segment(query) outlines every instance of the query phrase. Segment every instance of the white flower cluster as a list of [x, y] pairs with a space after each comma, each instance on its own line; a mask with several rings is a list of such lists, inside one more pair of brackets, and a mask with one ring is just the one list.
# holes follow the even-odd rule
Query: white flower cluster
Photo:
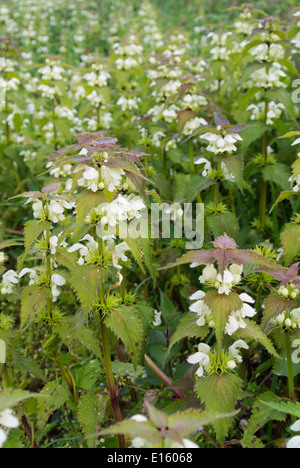
[[113, 202], [109, 203], [104, 203], [99, 206], [99, 215], [102, 215], [101, 222], [102, 226], [107, 226], [114, 227], [118, 225], [120, 221], [130, 221], [134, 219], [140, 219], [142, 210], [147, 209], [141, 197], [134, 194], [127, 196], [119, 195]]
[[12, 294], [13, 290], [13, 285], [18, 284], [18, 274], [13, 270], [9, 270], [3, 274], [2, 278], [2, 282], [0, 286], [0, 290], [2, 295], [7, 295]]
[[288, 283], [287, 285], [279, 287], [277, 293], [285, 298], [295, 299], [298, 297], [299, 293], [299, 291], [296, 286], [292, 283]]
[[[209, 263], [203, 270], [202, 274], [199, 279], [202, 284], [206, 284], [217, 289], [219, 294], [229, 294], [234, 286], [240, 282], [243, 269], [242, 266], [234, 264], [224, 271], [223, 275], [217, 271], [213, 265]], [[249, 305], [255, 302], [248, 294], [244, 293], [239, 295], [239, 297], [243, 303], [242, 308], [231, 313], [226, 324], [225, 331], [228, 335], [232, 335], [234, 333], [240, 328], [246, 328], [246, 323], [244, 319], [253, 317], [256, 313], [255, 309]], [[190, 297], [190, 300], [197, 301], [189, 307], [189, 311], [196, 313], [199, 317], [196, 323], [199, 327], [206, 325], [213, 328], [215, 325], [212, 312], [204, 300], [206, 293], [200, 290]], [[192, 268], [198, 264], [191, 264]]]
[[[195, 165], [200, 165], [204, 164], [202, 175], [204, 177], [210, 177], [212, 170], [212, 165], [210, 161], [203, 157], [195, 161]], [[221, 174], [218, 174], [218, 177], [229, 181], [234, 182], [235, 178], [233, 174], [229, 171], [225, 163], [221, 161]]]
[[286, 83], [281, 79], [287, 76], [283, 70], [281, 65], [277, 62], [273, 62], [273, 63], [263, 66], [257, 70], [253, 72], [251, 79], [247, 83], [248, 87], [260, 87], [265, 89], [287, 87]]
[[99, 190], [103, 190], [106, 188], [109, 192], [113, 192], [118, 189], [125, 189], [123, 181], [125, 174], [124, 170], [120, 168], [109, 168], [108, 166], [102, 165], [101, 168], [97, 168], [81, 164], [76, 167], [74, 173], [82, 171], [82, 177], [78, 179], [77, 184], [81, 187], [85, 187], [94, 192], [96, 192]]
[[291, 312], [287, 311], [278, 315], [273, 321], [274, 325], [278, 326], [283, 329], [289, 329], [294, 330], [298, 328], [300, 328], [300, 308], [296, 308], [298, 309], [293, 309]]
[[[228, 133], [223, 130], [222, 133], [217, 133], [207, 132], [200, 136], [200, 138], [209, 142], [209, 145], [207, 146], [207, 150], [215, 154], [222, 154], [227, 153], [231, 154], [237, 151], [237, 147], [235, 146], [238, 141], [243, 141], [242, 137], [237, 133]], [[219, 132], [222, 128], [218, 128]]]
[[241, 281], [241, 277], [243, 270], [243, 265], [232, 264], [229, 268], [224, 271], [223, 275], [217, 271], [213, 264], [209, 264], [203, 269], [202, 274], [199, 278], [199, 281], [203, 284], [208, 284], [218, 289], [218, 294], [224, 294], [228, 295], [233, 287]]
[[[194, 354], [187, 358], [187, 362], [194, 365], [198, 364], [199, 366], [196, 372], [196, 375], [201, 378], [206, 374], [210, 372], [210, 368], [212, 359], [211, 352], [211, 347], [203, 342], [198, 345], [198, 351]], [[248, 345], [242, 340], [239, 340], [229, 347], [228, 352], [223, 358], [225, 368], [230, 371], [234, 370], [238, 364], [242, 362], [242, 357], [238, 349], [249, 349]]]
[[136, 97], [132, 97], [128, 98], [124, 96], [121, 96], [118, 100], [116, 104], [122, 108], [120, 109], [124, 112], [128, 110], [129, 111], [131, 111], [139, 108], [139, 104], [141, 100], [140, 98]]
[[196, 117], [195, 118], [188, 120], [185, 124], [183, 128], [182, 134], [187, 136], [192, 134], [194, 131], [203, 126], [207, 126], [207, 123], [205, 119]]
[[279, 44], [275, 43], [271, 44], [264, 43], [254, 47], [251, 51], [251, 55], [253, 55], [256, 60], [271, 62], [275, 60], [282, 59], [284, 58], [285, 50], [283, 46]]
[[[285, 107], [282, 103], [276, 103], [272, 101], [268, 103], [268, 108], [266, 117], [266, 121], [267, 125], [272, 125], [274, 121], [274, 119], [279, 119], [282, 113], [286, 108]], [[252, 114], [250, 118], [252, 120], [260, 120], [258, 119], [264, 120], [265, 118], [265, 103], [261, 102], [263, 103], [255, 104], [251, 104], [247, 109], [248, 111], [252, 111]]]
[[63, 211], [73, 209], [73, 204], [68, 202], [63, 199], [54, 200], [54, 199], [50, 200], [47, 208], [42, 201], [38, 199], [32, 199], [30, 197], [26, 203], [33, 202], [32, 206], [33, 210], [33, 217], [44, 220], [47, 219], [51, 220], [54, 224], [65, 220], [65, 215]]

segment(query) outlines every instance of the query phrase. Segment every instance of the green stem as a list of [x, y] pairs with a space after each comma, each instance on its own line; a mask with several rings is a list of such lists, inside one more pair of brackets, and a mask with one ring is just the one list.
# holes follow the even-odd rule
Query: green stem
[[[267, 192], [267, 185], [266, 181], [262, 178], [261, 180], [260, 197], [260, 222], [262, 229], [264, 229], [266, 221], [266, 214]], [[263, 139], [262, 152], [264, 159], [264, 165], [268, 164], [267, 163], [268, 151], [268, 143], [269, 137], [268, 132], [267, 130], [264, 134]], [[267, 98], [265, 98], [265, 122], [266, 124], [269, 104]]]
[[6, 121], [6, 125], [5, 123], [6, 131], [6, 136], [7, 144], [9, 144], [10, 140], [10, 131], [8, 121], [7, 121], [9, 109], [7, 96], [5, 94], [5, 105]]
[[162, 160], [163, 172], [165, 178], [168, 179], [167, 161], [167, 153], [164, 148], [163, 151], [162, 156]]
[[125, 303], [126, 293], [126, 283], [125, 268], [122, 268], [121, 273], [121, 274], [123, 278], [120, 286], [120, 290], [122, 299], [122, 302]]
[[288, 331], [285, 331], [284, 336], [285, 334], [285, 346], [287, 359], [288, 371], [288, 380], [289, 398], [294, 401], [295, 400], [295, 396], [294, 377], [293, 372], [292, 353], [290, 335]]
[[194, 160], [193, 143], [191, 139], [189, 141], [189, 148], [190, 162], [190, 166], [191, 174], [195, 174], [195, 165]]
[[[113, 415], [116, 424], [122, 421], [122, 418], [117, 394], [116, 387], [112, 370], [110, 350], [108, 335], [107, 330], [104, 323], [103, 317], [100, 317], [100, 331], [103, 351], [103, 355], [105, 366], [105, 370], [110, 397]], [[118, 434], [119, 448], [125, 448], [125, 439], [123, 434], [119, 435]]]

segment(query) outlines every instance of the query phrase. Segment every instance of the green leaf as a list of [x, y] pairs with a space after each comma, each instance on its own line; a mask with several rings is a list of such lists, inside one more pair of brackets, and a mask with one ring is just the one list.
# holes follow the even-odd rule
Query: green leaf
[[[237, 401], [242, 398], [242, 381], [237, 375], [228, 374], [218, 375], [214, 374], [206, 378], [198, 378], [195, 384], [195, 391], [202, 402], [205, 403], [205, 408], [210, 411], [220, 414], [225, 413], [229, 414], [234, 412]], [[223, 443], [233, 422], [233, 417], [228, 417], [223, 419], [218, 420], [213, 423], [216, 433], [218, 441]]]
[[79, 266], [78, 264], [75, 270], [71, 273], [70, 282], [72, 288], [76, 293], [77, 297], [81, 304], [83, 308], [83, 313], [89, 313], [92, 307], [96, 301], [99, 296], [99, 289], [102, 283], [105, 281], [108, 274], [108, 270], [98, 265], [85, 265]]
[[130, 357], [135, 367], [138, 363], [142, 348], [142, 344], [144, 339], [143, 328], [143, 324], [136, 310], [132, 307], [123, 305], [111, 311], [110, 315], [105, 318], [105, 325], [123, 342]]
[[[284, 353], [280, 358], [276, 359], [273, 366], [272, 370], [275, 375], [287, 377], [289, 376], [288, 370], [288, 366], [286, 354]], [[300, 374], [300, 363], [297, 364], [293, 362], [292, 364], [293, 372], [294, 377], [295, 377]]]
[[300, 419], [300, 403], [296, 402], [296, 404], [289, 400], [285, 400], [281, 398], [278, 397], [270, 392], [265, 394], [258, 398], [258, 401], [264, 405], [274, 410], [279, 411], [283, 413], [288, 414], [297, 418]]
[[290, 174], [288, 169], [286, 165], [280, 163], [276, 163], [276, 164], [269, 165], [263, 168], [262, 171], [262, 175], [264, 180], [268, 182], [273, 182], [279, 186], [282, 190], [288, 190], [290, 186], [289, 180]]
[[43, 286], [33, 285], [29, 285], [22, 290], [21, 303], [21, 327], [22, 329], [29, 319], [32, 319], [40, 313], [47, 305], [48, 300], [52, 300], [51, 292], [47, 287]]
[[249, 423], [245, 431], [243, 442], [244, 448], [252, 448], [255, 446], [264, 447], [260, 440], [255, 437], [255, 433], [265, 426], [268, 422], [276, 420], [277, 421], [285, 421], [286, 416], [283, 412], [273, 408], [269, 406], [266, 402], [275, 401], [280, 401], [280, 398], [270, 392], [266, 392], [266, 393], [262, 395], [254, 402], [252, 414], [249, 420]]
[[295, 223], [290, 223], [285, 226], [285, 229], [281, 232], [280, 237], [281, 243], [284, 250], [284, 259], [286, 265], [290, 265], [294, 259], [299, 255], [300, 251], [300, 225]]
[[213, 318], [215, 322], [215, 328], [216, 338], [219, 344], [221, 343], [224, 331], [230, 315], [232, 312], [242, 309], [243, 304], [237, 293], [231, 291], [228, 295], [224, 294], [220, 294], [216, 291], [209, 291], [205, 296], [203, 300], [212, 312]]
[[77, 415], [89, 448], [94, 447], [97, 440], [97, 434], [100, 428], [100, 425], [105, 415], [106, 406], [107, 406], [109, 399], [108, 395], [95, 394], [91, 392], [85, 392], [80, 398]]
[[241, 188], [242, 188], [243, 178], [244, 165], [243, 161], [243, 157], [239, 155], [227, 155], [229, 156], [224, 156], [219, 159], [218, 160], [222, 161], [226, 166], [230, 173], [234, 175], [236, 184]]
[[223, 414], [217, 413], [210, 411], [200, 411], [192, 409], [188, 409], [188, 410], [176, 413], [169, 416], [168, 424], [169, 428], [181, 436], [182, 439], [201, 429], [209, 424], [214, 423], [220, 419], [227, 419], [237, 414], [236, 411], [229, 414]]
[[259, 325], [250, 320], [246, 319], [244, 319], [245, 324], [246, 322], [246, 327], [243, 329], [239, 329], [236, 333], [239, 337], [243, 339], [250, 338], [260, 343], [267, 349], [269, 353], [276, 357], [280, 357], [279, 356], [273, 345], [271, 341], [262, 330]]
[[43, 428], [47, 422], [50, 416], [58, 409], [62, 407], [69, 397], [69, 392], [67, 388], [55, 382], [49, 382], [42, 388], [41, 394], [42, 398], [38, 400], [37, 409], [37, 425], [39, 429]]
[[169, 353], [174, 345], [179, 341], [185, 338], [198, 338], [202, 340], [207, 336], [209, 332], [209, 328], [205, 326], [200, 328], [196, 323], [199, 317], [194, 313], [192, 312], [187, 314], [182, 318], [175, 331], [171, 338], [169, 346], [168, 353]]
[[47, 221], [39, 220], [29, 220], [25, 225], [24, 229], [25, 243], [24, 242], [25, 248], [24, 252], [18, 259], [18, 272], [20, 272], [24, 262], [32, 245], [44, 231], [51, 229], [51, 223]]
[[136, 437], [140, 437], [146, 440], [155, 446], [159, 446], [162, 442], [162, 438], [159, 431], [156, 428], [150, 421], [140, 422], [135, 421], [130, 419], [117, 424], [112, 426], [100, 432], [100, 435], [109, 435], [126, 434], [133, 438]]
[[164, 292], [160, 291], [160, 299], [161, 297], [160, 310], [165, 320], [168, 324], [172, 322], [172, 321], [178, 314], [178, 312], [176, 308]]
[[0, 412], [6, 409], [12, 408], [18, 403], [27, 399], [32, 398], [39, 396], [38, 394], [32, 393], [29, 392], [24, 390], [18, 389], [6, 389], [0, 392]]
[[88, 215], [93, 208], [95, 208], [101, 204], [107, 202], [107, 198], [103, 192], [93, 192], [87, 189], [82, 192], [78, 195], [77, 195], [75, 199], [77, 215], [76, 217], [77, 221], [76, 226], [74, 232], [74, 236], [78, 232], [80, 228], [84, 225], [86, 216]]
[[239, 224], [235, 214], [228, 212], [223, 213], [219, 213], [209, 216], [207, 216], [207, 223], [212, 233], [215, 238], [220, 236], [226, 232], [228, 236], [232, 237], [232, 238], [236, 239], [239, 233]]
[[297, 305], [297, 301], [286, 299], [282, 297], [275, 294], [271, 294], [266, 297], [264, 304], [264, 309], [263, 316], [261, 324], [263, 329], [265, 329], [271, 319], [276, 318], [280, 314], [289, 308]]

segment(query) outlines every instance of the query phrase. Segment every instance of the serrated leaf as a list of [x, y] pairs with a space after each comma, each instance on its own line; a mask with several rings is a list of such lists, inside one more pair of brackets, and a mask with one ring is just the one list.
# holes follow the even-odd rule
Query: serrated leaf
[[84, 224], [86, 216], [89, 214], [92, 209], [97, 207], [102, 203], [104, 203], [108, 201], [104, 193], [99, 191], [97, 192], [93, 192], [90, 190], [85, 190], [78, 195], [77, 195], [75, 199], [77, 215], [76, 218], [77, 219], [76, 226], [74, 232], [74, 236]]
[[137, 365], [139, 360], [142, 347], [142, 343], [144, 339], [143, 328], [143, 324], [136, 310], [132, 307], [122, 305], [119, 307], [111, 311], [110, 315], [105, 318], [105, 325], [123, 342], [130, 357], [134, 365]]
[[192, 409], [188, 409], [188, 410], [176, 413], [169, 416], [168, 423], [168, 427], [170, 427], [172, 431], [177, 433], [180, 438], [184, 438], [195, 432], [200, 430], [207, 425], [215, 422], [220, 419], [229, 418], [233, 416], [238, 413], [236, 411], [229, 414], [225, 414], [208, 411], [200, 411]]
[[285, 229], [281, 232], [280, 237], [281, 243], [284, 250], [284, 257], [286, 265], [290, 265], [294, 258], [298, 256], [300, 252], [300, 225], [295, 223], [290, 223], [285, 226]]
[[25, 223], [24, 232], [25, 240], [24, 244], [25, 248], [24, 252], [18, 259], [18, 272], [20, 272], [24, 262], [32, 245], [39, 237], [43, 232], [51, 228], [51, 223], [47, 221], [39, 220], [31, 220]]
[[24, 390], [18, 389], [6, 389], [0, 392], [0, 412], [6, 409], [12, 408], [18, 403], [27, 399], [32, 398], [39, 396], [38, 394], [32, 393], [29, 392]]
[[271, 319], [276, 318], [280, 314], [289, 308], [297, 305], [297, 301], [286, 299], [282, 297], [275, 294], [271, 294], [266, 297], [264, 304], [264, 309], [262, 321], [261, 325], [264, 330]]
[[43, 286], [33, 285], [29, 285], [22, 290], [21, 303], [21, 327], [22, 329], [28, 320], [32, 319], [42, 311], [47, 305], [48, 300], [52, 300], [51, 292], [47, 287]]
[[98, 265], [86, 265], [78, 266], [71, 272], [70, 283], [72, 288], [76, 293], [77, 297], [81, 304], [83, 309], [83, 313], [89, 313], [90, 310], [99, 296], [99, 289], [101, 285], [105, 280], [108, 274], [108, 270]]
[[43, 428], [47, 422], [50, 416], [58, 409], [62, 407], [69, 397], [69, 392], [67, 388], [55, 382], [48, 382], [43, 388], [41, 392], [41, 396], [44, 396], [38, 400], [37, 409], [37, 424], [39, 429]]
[[280, 357], [279, 356], [273, 345], [271, 341], [266, 335], [260, 327], [259, 325], [250, 320], [246, 319], [244, 319], [245, 324], [246, 322], [246, 327], [242, 329], [239, 329], [236, 333], [240, 338], [245, 339], [250, 338], [260, 343], [267, 349], [269, 353], [276, 357]]
[[239, 224], [237, 219], [234, 213], [226, 212], [224, 213], [219, 213], [211, 215], [206, 217], [207, 223], [214, 237], [217, 237], [223, 234], [225, 231], [230, 237], [235, 238], [239, 235]]
[[240, 298], [238, 294], [234, 292], [230, 292], [228, 295], [224, 294], [220, 294], [216, 291], [210, 291], [204, 296], [203, 300], [210, 309], [215, 323], [215, 328], [216, 338], [219, 344], [221, 343], [226, 324], [231, 313], [238, 310], [242, 309], [243, 303]]
[[[195, 391], [202, 402], [205, 403], [205, 408], [213, 412], [221, 414], [234, 412], [237, 401], [242, 398], [242, 381], [238, 376], [230, 374], [216, 375], [215, 374], [205, 378], [198, 378], [195, 384]], [[217, 438], [221, 443], [224, 441], [233, 422], [233, 417], [218, 420], [213, 423], [216, 432]]]
[[134, 420], [127, 420], [122, 422], [100, 432], [100, 435], [109, 435], [126, 434], [133, 438], [136, 437], [140, 437], [146, 440], [155, 446], [161, 444], [162, 438], [159, 432], [153, 424], [149, 421], [142, 422], [138, 422]]
[[278, 397], [270, 392], [266, 393], [260, 397], [258, 397], [258, 401], [264, 405], [274, 410], [279, 411], [283, 413], [291, 415], [299, 419], [300, 419], [300, 403], [296, 402], [296, 404], [289, 400], [285, 400], [281, 398]]
[[185, 338], [199, 338], [202, 340], [207, 336], [209, 332], [209, 328], [205, 326], [200, 328], [196, 323], [199, 317], [194, 313], [192, 312], [187, 314], [182, 318], [175, 331], [171, 338], [169, 346], [168, 353], [169, 353], [173, 346], [179, 341]]
[[264, 403], [269, 400], [277, 401], [278, 397], [271, 392], [267, 392], [260, 396], [254, 403], [252, 413], [247, 427], [244, 435], [243, 446], [249, 448], [253, 448], [252, 442], [253, 440], [253, 444], [262, 446], [262, 443], [254, 435], [270, 421], [283, 421], [286, 419], [286, 415], [280, 411], [276, 409], [272, 408]]
[[77, 415], [89, 448], [94, 447], [97, 440], [97, 434], [99, 430], [101, 422], [105, 414], [105, 411], [109, 398], [107, 395], [95, 394], [91, 392], [85, 392], [80, 398]]

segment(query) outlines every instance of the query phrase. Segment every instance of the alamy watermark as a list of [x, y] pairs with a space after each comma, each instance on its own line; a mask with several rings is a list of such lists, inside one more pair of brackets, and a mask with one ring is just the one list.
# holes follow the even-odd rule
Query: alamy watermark
[[299, 104], [300, 102], [300, 79], [295, 79], [292, 84], [292, 88], [295, 88], [295, 91], [293, 91], [292, 96], [292, 102], [295, 104]]
[[195, 204], [191, 203], [183, 203], [185, 204], [175, 203], [171, 204], [165, 203], [160, 204], [156, 203], [152, 203], [149, 209], [144, 209], [138, 213], [136, 217], [130, 220], [126, 219], [120, 214], [116, 213], [113, 225], [109, 224], [103, 225], [99, 224], [97, 230], [98, 235], [103, 238], [118, 235], [123, 239], [136, 239], [140, 238], [149, 239], [185, 239], [185, 246], [187, 250], [202, 248], [204, 241], [204, 203], [199, 203]]

